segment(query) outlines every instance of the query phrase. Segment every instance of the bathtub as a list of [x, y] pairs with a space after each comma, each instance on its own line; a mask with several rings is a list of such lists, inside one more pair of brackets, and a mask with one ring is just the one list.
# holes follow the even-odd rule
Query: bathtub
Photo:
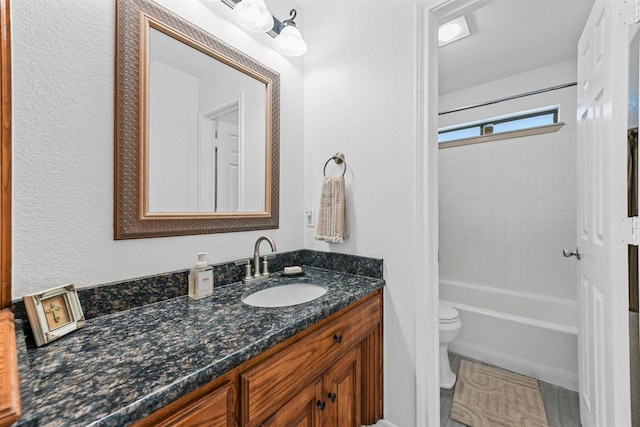
[[440, 280], [440, 299], [457, 309], [462, 323], [462, 327], [458, 336], [449, 346], [450, 351], [548, 382], [574, 391], [578, 389], [577, 303], [572, 301], [467, 284], [453, 281]]

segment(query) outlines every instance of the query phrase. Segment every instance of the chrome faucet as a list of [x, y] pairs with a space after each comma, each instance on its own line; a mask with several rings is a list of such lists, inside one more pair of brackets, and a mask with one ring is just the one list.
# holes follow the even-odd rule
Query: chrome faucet
[[268, 260], [275, 258], [275, 255], [265, 255], [262, 264], [262, 273], [260, 267], [260, 254], [259, 249], [260, 245], [263, 241], [267, 241], [270, 245], [272, 253], [276, 251], [276, 245], [274, 241], [271, 237], [267, 236], [260, 236], [256, 241], [254, 247], [254, 252], [253, 256], [254, 262], [254, 272], [252, 278], [247, 274], [243, 281], [245, 283], [249, 282], [253, 283], [268, 279], [270, 275], [268, 269]]

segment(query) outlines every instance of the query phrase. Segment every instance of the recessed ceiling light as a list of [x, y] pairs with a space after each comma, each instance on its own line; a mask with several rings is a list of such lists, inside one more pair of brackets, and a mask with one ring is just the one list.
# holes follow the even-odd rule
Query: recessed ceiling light
[[438, 35], [439, 37], [439, 46], [442, 46], [465, 37], [470, 35], [469, 27], [468, 27], [465, 17], [461, 16], [440, 26]]

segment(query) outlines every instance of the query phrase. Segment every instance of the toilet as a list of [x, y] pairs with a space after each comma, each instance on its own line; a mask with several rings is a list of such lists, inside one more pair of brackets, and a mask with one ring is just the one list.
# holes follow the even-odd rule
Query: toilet
[[446, 389], [452, 389], [456, 381], [456, 376], [451, 369], [448, 354], [448, 346], [457, 336], [462, 325], [456, 309], [440, 300], [439, 307], [439, 336], [440, 358], [440, 368], [439, 366], [440, 387]]

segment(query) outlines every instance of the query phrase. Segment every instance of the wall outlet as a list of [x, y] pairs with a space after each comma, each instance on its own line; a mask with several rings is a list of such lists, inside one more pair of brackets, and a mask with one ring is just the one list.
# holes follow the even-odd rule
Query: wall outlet
[[308, 207], [305, 211], [304, 216], [305, 214], [305, 223], [306, 227], [314, 227], [315, 225], [315, 219], [314, 210], [312, 207]]

